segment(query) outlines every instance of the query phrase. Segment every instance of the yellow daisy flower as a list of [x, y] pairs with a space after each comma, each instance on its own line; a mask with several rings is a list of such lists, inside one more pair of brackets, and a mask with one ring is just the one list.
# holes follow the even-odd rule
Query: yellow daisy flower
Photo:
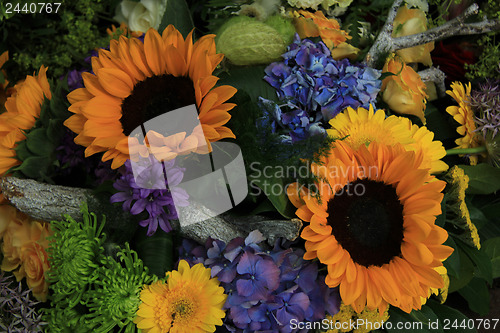
[[[474, 121], [474, 113], [469, 104], [471, 92], [471, 85], [470, 81], [466, 86], [459, 82], [453, 82], [451, 85], [452, 90], [445, 91], [460, 105], [456, 106], [449, 106], [446, 110], [460, 125], [457, 129], [457, 131], [462, 137], [455, 140], [458, 148], [472, 148], [481, 146], [481, 138], [480, 134], [476, 132], [476, 125]], [[468, 157], [471, 165], [476, 165], [478, 161], [478, 156], [473, 155]]]
[[412, 123], [408, 118], [395, 116], [386, 117], [384, 110], [374, 110], [372, 106], [367, 110], [361, 107], [356, 110], [350, 107], [330, 120], [331, 129], [327, 129], [327, 134], [335, 138], [339, 138], [350, 145], [353, 149], [357, 149], [362, 145], [367, 145], [374, 141], [386, 145], [391, 145], [402, 144], [406, 151], [410, 151], [421, 150], [423, 158], [421, 168], [429, 168], [432, 173], [439, 173], [447, 170], [449, 166], [441, 160], [446, 154], [444, 147], [440, 141], [434, 141], [434, 133], [430, 131], [424, 126], [420, 127]]
[[201, 263], [190, 267], [186, 260], [181, 260], [177, 271], [167, 272], [167, 282], [159, 281], [151, 285], [145, 285], [140, 297], [142, 302], [137, 312], [137, 316], [134, 321], [139, 329], [146, 333], [185, 332], [215, 332], [216, 326], [221, 326], [225, 313], [222, 309], [227, 297], [224, 293], [224, 289], [220, 287], [217, 278], [210, 278], [210, 269], [204, 267]]

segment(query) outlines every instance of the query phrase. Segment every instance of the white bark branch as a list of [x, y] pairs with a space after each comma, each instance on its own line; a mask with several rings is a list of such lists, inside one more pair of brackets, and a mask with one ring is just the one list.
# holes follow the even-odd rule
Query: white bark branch
[[392, 36], [392, 32], [395, 15], [401, 3], [401, 0], [395, 0], [389, 14], [386, 22], [379, 35], [365, 58], [365, 63], [369, 66], [373, 67], [381, 55], [394, 52], [398, 50], [420, 45], [439, 40], [449, 37], [459, 35], [469, 35], [480, 34], [500, 30], [500, 20], [489, 20], [485, 17], [482, 22], [470, 23], [464, 23], [467, 18], [477, 13], [479, 8], [477, 4], [473, 4], [466, 9], [463, 13], [454, 19], [449, 21], [442, 25], [428, 30], [424, 32], [412, 35], [394, 38]]
[[441, 97], [445, 96], [446, 89], [444, 81], [446, 76], [444, 72], [443, 72], [438, 68], [434, 67], [430, 67], [430, 68], [420, 71], [418, 73], [421, 78], [423, 82], [434, 82], [436, 86], [436, 87], [439, 97]]

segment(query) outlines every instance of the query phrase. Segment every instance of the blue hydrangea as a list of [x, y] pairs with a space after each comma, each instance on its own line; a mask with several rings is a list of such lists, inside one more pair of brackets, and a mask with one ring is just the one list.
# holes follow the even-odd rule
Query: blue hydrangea
[[375, 106], [376, 97], [381, 88], [380, 71], [361, 64], [351, 64], [347, 58], [337, 61], [332, 58], [330, 51], [323, 42], [314, 43], [307, 39], [301, 40], [297, 34], [294, 42], [288, 47], [287, 52], [282, 55], [283, 61], [270, 64], [266, 69], [264, 78], [277, 92], [279, 103], [277, 104], [269, 100], [261, 99], [260, 104], [264, 114], [257, 125], [263, 130], [263, 125], [270, 126], [273, 133], [283, 133], [283, 143], [292, 143], [306, 138], [312, 135], [326, 135], [325, 128], [329, 120], [348, 107], [356, 108], [363, 107], [368, 109], [370, 105]]
[[224, 307], [228, 310], [224, 325], [229, 331], [248, 332], [262, 331], [285, 332], [295, 332], [289, 324], [295, 321], [300, 322], [310, 322], [323, 320], [326, 314], [334, 315], [338, 310], [340, 300], [337, 289], [330, 289], [324, 282], [324, 276], [319, 273], [317, 263], [303, 260], [303, 249], [290, 249], [290, 242], [284, 243], [278, 240], [273, 249], [266, 249], [261, 232], [253, 231], [246, 239], [236, 238], [227, 244], [218, 240], [209, 239], [204, 247], [195, 245], [191, 240], [184, 240], [180, 251], [180, 259], [184, 259], [193, 264], [202, 262], [206, 267], [211, 267], [212, 277], [217, 277], [223, 286], [228, 297]]

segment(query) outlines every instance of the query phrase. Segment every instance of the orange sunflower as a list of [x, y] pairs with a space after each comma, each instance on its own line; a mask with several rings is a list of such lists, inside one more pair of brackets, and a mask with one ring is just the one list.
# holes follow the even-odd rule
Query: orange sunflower
[[332, 288], [338, 286], [343, 303], [351, 306], [359, 313], [366, 307], [371, 310], [378, 309], [382, 315], [389, 303], [407, 312], [421, 308], [423, 298], [428, 298], [430, 288], [442, 288], [444, 284], [442, 278], [435, 268], [442, 266], [442, 262], [453, 252], [452, 248], [442, 245], [448, 236], [447, 232], [435, 224], [435, 217], [441, 213], [442, 191], [446, 184], [430, 175], [428, 169], [420, 169], [423, 151], [406, 151], [402, 145], [387, 146], [373, 141], [368, 147], [362, 145], [356, 151], [343, 142], [337, 141], [329, 156], [323, 157], [320, 164], [313, 164], [310, 169], [320, 180], [316, 185], [317, 194], [294, 183], [286, 190], [291, 201], [297, 209], [296, 216], [309, 223], [300, 234], [306, 241], [304, 258], [309, 260], [317, 258], [329, 268], [325, 283]]
[[17, 147], [18, 142], [26, 139], [24, 131], [31, 129], [35, 124], [36, 120], [40, 115], [42, 105], [45, 98], [51, 99], [51, 95], [49, 83], [46, 74], [47, 68], [42, 65], [37, 76], [34, 73], [33, 76], [27, 76], [25, 80], [15, 85], [12, 95], [6, 100], [5, 105], [6, 111], [0, 115], [0, 176], [13, 167], [22, 163], [16, 157], [16, 153], [14, 149]]
[[[140, 145], [147, 144], [157, 157], [173, 159], [176, 155], [196, 151], [201, 146], [225, 138], [234, 138], [232, 131], [224, 126], [230, 119], [229, 112], [236, 104], [224, 103], [236, 93], [236, 89], [230, 86], [214, 87], [218, 79], [211, 74], [223, 58], [223, 54], [217, 54], [214, 39], [215, 35], [206, 35], [193, 44], [191, 32], [185, 40], [171, 24], [163, 32], [162, 36], [152, 28], [145, 34], [144, 43], [138, 39], [121, 36], [119, 40], [111, 40], [110, 51], [100, 49], [98, 57], [92, 57], [92, 69], [95, 74], [83, 73], [84, 88], [77, 89], [67, 96], [71, 104], [69, 110], [74, 113], [64, 124], [77, 134], [75, 142], [86, 147], [85, 154], [89, 156], [99, 152], [105, 152], [102, 161], [113, 160], [111, 168], [119, 168], [138, 148], [142, 156], [148, 153]], [[197, 106], [198, 118], [202, 128], [196, 127], [190, 134], [188, 130], [171, 133], [149, 130], [145, 140], [132, 136], [129, 144], [129, 135], [147, 121], [158, 116], [193, 104]]]

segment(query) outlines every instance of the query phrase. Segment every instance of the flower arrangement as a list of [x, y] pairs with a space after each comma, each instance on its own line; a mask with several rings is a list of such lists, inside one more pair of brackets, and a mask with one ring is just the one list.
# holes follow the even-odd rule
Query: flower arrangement
[[436, 0], [352, 1], [174, 0], [42, 2], [18, 0], [0, 4], [0, 130], [0, 328], [9, 332], [369, 332], [415, 327], [427, 332], [457, 328], [473, 330], [500, 327], [489, 301], [498, 296], [500, 236], [499, 228], [500, 152], [500, 58], [495, 38], [500, 30], [500, 9], [496, 3], [447, 2], [446, 7]]

